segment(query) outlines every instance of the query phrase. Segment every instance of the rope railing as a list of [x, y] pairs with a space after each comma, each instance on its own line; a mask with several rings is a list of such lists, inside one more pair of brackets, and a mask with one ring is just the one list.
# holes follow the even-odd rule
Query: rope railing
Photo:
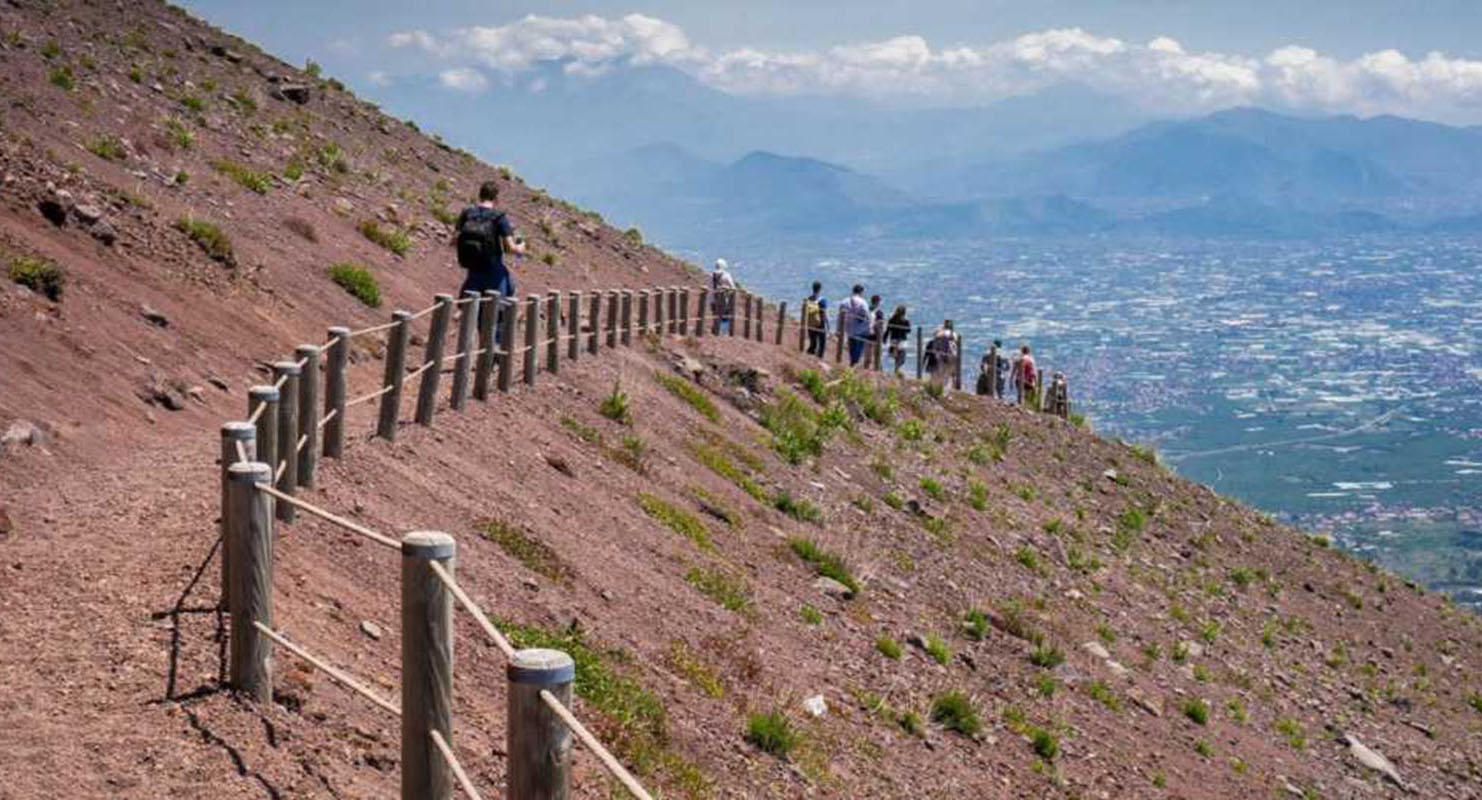
[[265, 484], [257, 484], [256, 488], [280, 501], [289, 503], [299, 510], [330, 522], [365, 538], [392, 549], [401, 550], [401, 544], [395, 540], [332, 513]]
[[429, 731], [431, 739], [458, 781], [461, 788], [472, 800], [482, 800], [481, 796], [446, 741], [437, 730], [433, 729]]
[[[400, 541], [295, 496], [296, 487], [312, 487], [321, 440], [324, 457], [341, 458], [349, 409], [380, 400], [377, 437], [393, 441], [400, 425], [404, 386], [420, 377], [415, 423], [430, 427], [441, 396], [456, 411], [470, 398], [487, 401], [491, 390], [508, 393], [516, 377], [533, 387], [540, 373], [557, 374], [559, 363], [644, 341], [649, 335], [724, 336], [782, 345], [788, 325], [797, 325], [798, 348], [827, 360], [827, 346], [842, 363], [844, 344], [866, 343], [864, 368], [879, 370], [886, 345], [899, 366], [905, 342], [882, 334], [849, 336], [841, 319], [835, 342], [826, 342], [831, 331], [787, 318], [787, 303], [778, 303], [771, 318], [776, 334], [767, 329], [767, 309], [761, 299], [741, 291], [728, 293], [724, 309], [709, 319], [706, 289], [694, 304], [688, 289], [668, 288], [619, 292], [575, 293], [518, 299], [496, 295], [439, 296], [436, 303], [415, 313], [396, 311], [393, 321], [353, 331], [335, 326], [325, 346], [299, 345], [296, 360], [276, 362], [273, 386], [254, 387], [248, 422], [223, 425], [223, 520], [222, 608], [227, 608], [227, 586], [252, 581], [252, 589], [232, 589], [232, 683], [262, 701], [272, 697], [263, 646], [254, 646], [260, 665], [238, 653], [237, 632], [245, 628], [283, 647], [343, 685], [407, 720], [403, 733], [420, 741], [403, 761], [403, 786], [425, 795], [433, 770], [451, 773], [468, 797], [481, 797], [442, 732], [451, 730], [450, 709], [429, 699], [451, 690], [451, 607], [462, 607], [510, 664], [510, 786], [524, 786], [523, 779], [564, 786], [569, 777], [569, 754], [563, 767], [546, 759], [515, 758], [514, 753], [570, 753], [569, 731], [635, 798], [652, 799], [634, 776], [581, 722], [569, 706], [574, 672], [569, 656], [558, 651], [518, 649], [452, 575], [456, 542], [444, 533], [411, 533]], [[428, 571], [403, 567], [401, 579], [420, 583], [403, 591], [403, 598], [453, 598], [440, 612], [410, 600], [403, 610], [403, 709], [293, 643], [269, 625], [259, 598], [271, 592], [272, 516], [290, 524], [299, 510], [413, 560], [427, 560]], [[351, 339], [385, 332], [384, 376], [373, 391], [346, 399]], [[1062, 374], [1055, 373], [1054, 392], [1047, 392], [1041, 371], [1037, 398], [1026, 402], [1045, 411], [1046, 393], [1056, 414], [1067, 416], [1069, 402]], [[411, 355], [411, 322], [434, 313], [419, 359]], [[248, 577], [227, 562], [228, 553], [249, 555]], [[439, 391], [445, 365], [453, 373], [451, 398]], [[921, 378], [922, 328], [916, 328], [917, 378]], [[960, 389], [961, 337], [953, 369]], [[239, 596], [248, 607], [238, 612]]]
[[378, 706], [392, 714], [400, 717], [402, 712], [396, 705], [381, 697], [365, 686], [333, 666], [309, 653], [284, 637], [278, 632], [258, 621], [254, 621], [253, 625], [263, 634], [312, 666], [324, 672], [334, 681], [366, 698]]
[[597, 740], [557, 697], [547, 690], [540, 690], [539, 697], [543, 702], [599, 760], [608, 771], [638, 800], [653, 800], [651, 796], [601, 742]]
[[507, 659], [513, 657], [516, 651], [510, 642], [493, 624], [482, 610], [464, 591], [446, 570], [437, 561], [430, 561], [429, 565], [434, 575], [446, 586], [456, 599], [474, 619], [492, 641], [497, 646]]

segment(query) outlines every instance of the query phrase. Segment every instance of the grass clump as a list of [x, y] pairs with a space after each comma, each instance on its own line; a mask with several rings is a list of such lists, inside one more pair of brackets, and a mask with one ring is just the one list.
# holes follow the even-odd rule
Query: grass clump
[[939, 481], [929, 477], [924, 477], [919, 480], [919, 485], [923, 492], [933, 499], [940, 501], [945, 497], [945, 491]]
[[702, 443], [694, 443], [693, 448], [697, 459], [709, 469], [739, 487], [755, 500], [771, 505], [772, 500], [766, 490], [753, 479], [741, 468], [729, 459], [721, 447]]
[[1060, 751], [1059, 736], [1050, 731], [1042, 728], [1035, 728], [1031, 735], [1032, 746], [1036, 754], [1046, 761], [1053, 761], [1058, 755]]
[[1282, 718], [1275, 723], [1275, 730], [1286, 738], [1287, 744], [1295, 750], [1305, 750], [1306, 740], [1305, 734], [1300, 724], [1293, 718]]
[[1194, 746], [1194, 751], [1207, 759], [1213, 755], [1213, 747], [1206, 739], [1198, 739]]
[[21, 256], [11, 261], [7, 268], [7, 275], [10, 280], [48, 298], [54, 302], [61, 301], [66, 279], [61, 268], [51, 261], [37, 257]]
[[65, 91], [70, 92], [74, 90], [76, 86], [76, 78], [74, 73], [70, 66], [62, 65], [52, 70], [49, 76], [50, 83]]
[[675, 532], [691, 540], [703, 550], [714, 549], [708, 530], [702, 521], [685, 511], [652, 494], [644, 492], [638, 494], [638, 503], [644, 512]]
[[622, 390], [620, 382], [615, 381], [611, 392], [605, 396], [599, 406], [599, 413], [604, 417], [620, 424], [626, 425], [631, 424], [632, 420], [629, 396]]
[[948, 664], [952, 654], [950, 648], [945, 641], [935, 634], [928, 634], [925, 641], [925, 649], [928, 655], [939, 664], [944, 666]]
[[655, 379], [672, 394], [686, 403], [711, 422], [720, 422], [719, 410], [709, 396], [683, 378], [656, 372]]
[[671, 647], [667, 660], [672, 668], [709, 697], [719, 698], [725, 695], [725, 685], [714, 669], [696, 652], [683, 641], [675, 641]]
[[1475, 692], [1470, 695], [1468, 699], [1468, 703], [1473, 709], [1479, 713], [1482, 713], [1482, 692]]
[[1087, 685], [1087, 695], [1112, 711], [1121, 711], [1121, 702], [1112, 689], [1104, 682], [1100, 680], [1094, 680]]
[[184, 233], [193, 241], [212, 259], [228, 265], [234, 263], [233, 249], [230, 239], [219, 227], [212, 223], [183, 216], [175, 222], [175, 227]]
[[1185, 702], [1182, 708], [1184, 715], [1194, 723], [1203, 726], [1207, 724], [1210, 716], [1210, 707], [1206, 702], [1199, 698], [1191, 698]]
[[124, 160], [127, 156], [127, 151], [122, 142], [118, 138], [105, 134], [101, 134], [91, 139], [87, 144], [88, 151], [98, 157], [108, 161], [115, 162]]
[[377, 280], [369, 270], [360, 265], [348, 262], [332, 264], [328, 272], [333, 282], [368, 307], [377, 308], [381, 305], [380, 289]]
[[904, 507], [905, 501], [903, 497], [897, 492], [891, 491], [886, 494], [882, 499], [889, 507], [898, 511]]
[[963, 627], [968, 637], [976, 641], [980, 641], [984, 639], [990, 626], [990, 622], [986, 613], [979, 609], [974, 608], [969, 610], [964, 616]]
[[1030, 662], [1036, 666], [1047, 669], [1052, 669], [1064, 663], [1065, 657], [1064, 652], [1057, 647], [1041, 641], [1030, 654]]
[[702, 594], [727, 610], [737, 612], [743, 612], [749, 609], [752, 603], [751, 589], [744, 579], [721, 569], [705, 567], [693, 567], [685, 574], [685, 580]]
[[822, 512], [816, 505], [805, 499], [792, 497], [786, 490], [781, 490], [772, 498], [772, 504], [775, 509], [800, 522], [819, 523], [822, 519]]
[[904, 420], [897, 428], [897, 433], [902, 440], [909, 442], [915, 442], [920, 441], [925, 437], [926, 431], [924, 423], [917, 419], [913, 419]]
[[764, 752], [782, 758], [788, 756], [798, 742], [798, 735], [783, 712], [778, 710], [765, 713], [754, 713], [749, 716], [745, 740]]
[[165, 122], [167, 141], [175, 148], [181, 150], [190, 150], [194, 145], [196, 136], [184, 121], [176, 117], [170, 117]]
[[821, 454], [825, 443], [832, 435], [833, 427], [796, 395], [790, 392], [782, 392], [777, 400], [762, 409], [761, 423], [771, 433], [773, 449], [788, 463], [796, 465]]
[[532, 537], [523, 530], [499, 520], [489, 520], [478, 526], [478, 533], [485, 539], [495, 544], [506, 554], [539, 575], [559, 584], [569, 585], [575, 575], [574, 570], [562, 560], [549, 545]]
[[266, 194], [273, 184], [273, 178], [269, 173], [258, 172], [242, 164], [226, 159], [222, 159], [210, 163], [213, 168], [244, 188], [259, 194]]
[[900, 660], [903, 654], [903, 650], [900, 644], [892, 637], [886, 635], [882, 635], [876, 638], [875, 645], [876, 650], [886, 657], [892, 660]]
[[818, 575], [830, 578], [849, 588], [851, 592], [858, 593], [862, 588], [848, 566], [842, 556], [822, 548], [811, 539], [798, 537], [789, 540], [789, 547], [799, 558], [813, 566]]
[[823, 621], [823, 616], [820, 611], [811, 605], [805, 603], [800, 609], [800, 617], [806, 624], [815, 626], [820, 625]]
[[383, 227], [373, 220], [366, 220], [360, 224], [358, 229], [365, 238], [370, 241], [398, 256], [404, 256], [411, 248], [411, 240], [406, 232], [392, 226]]
[[953, 690], [937, 696], [933, 699], [930, 714], [931, 720], [950, 730], [969, 736], [975, 736], [981, 729], [982, 723], [970, 697], [960, 690]]
[[969, 504], [974, 510], [983, 511], [987, 510], [988, 491], [987, 486], [981, 482], [977, 481], [971, 481], [968, 486], [969, 492]]

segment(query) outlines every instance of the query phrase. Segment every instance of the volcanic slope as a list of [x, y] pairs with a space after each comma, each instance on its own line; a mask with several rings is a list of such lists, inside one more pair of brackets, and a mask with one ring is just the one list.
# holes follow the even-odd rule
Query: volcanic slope
[[[525, 644], [558, 644], [581, 658], [579, 712], [647, 782], [669, 796], [1110, 797], [1386, 796], [1403, 790], [1359, 758], [1348, 737], [1387, 758], [1404, 787], [1422, 797], [1479, 797], [1482, 733], [1478, 622], [1444, 601], [1170, 474], [1150, 455], [1058, 419], [830, 368], [769, 344], [664, 336], [568, 364], [538, 384], [401, 431], [395, 445], [371, 438], [371, 408], [355, 410], [345, 459], [325, 462], [310, 500], [382, 531], [447, 530], [459, 539], [458, 579]], [[240, 416], [261, 364], [323, 337], [326, 324], [371, 325], [457, 285], [445, 222], [482, 179], [499, 175], [505, 204], [534, 249], [518, 268], [522, 291], [696, 285], [693, 269], [357, 100], [331, 80], [290, 67], [161, 3], [10, 2], [0, 7], [0, 258], [38, 291], [7, 281], [0, 290], [0, 429], [28, 430], [0, 459], [0, 797], [388, 797], [398, 791], [398, 724], [280, 651], [276, 702], [254, 708], [221, 691], [214, 558], [218, 424]], [[275, 623], [296, 640], [395, 698], [399, 657], [396, 557], [304, 517], [278, 530]], [[459, 619], [455, 745], [485, 794], [497, 794], [504, 778], [502, 660], [466, 619]], [[330, 264], [361, 264], [380, 284], [381, 308], [363, 305], [329, 280]], [[382, 367], [377, 345], [356, 348], [352, 390], [374, 388]], [[576, 788], [585, 797], [613, 789], [589, 754], [578, 750]], [[64, 275], [59, 300], [46, 297], [45, 265]], [[802, 708], [816, 694], [828, 705], [820, 718]]]

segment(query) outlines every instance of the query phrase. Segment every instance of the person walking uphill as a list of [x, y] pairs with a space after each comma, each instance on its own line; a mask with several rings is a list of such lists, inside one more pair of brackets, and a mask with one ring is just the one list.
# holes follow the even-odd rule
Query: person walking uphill
[[851, 367], [856, 366], [861, 359], [870, 340], [873, 325], [870, 307], [864, 296], [864, 286], [854, 285], [851, 296], [841, 303], [839, 312], [843, 321], [845, 334], [848, 338], [849, 362]]
[[512, 275], [505, 261], [506, 254], [523, 255], [526, 251], [525, 243], [517, 234], [506, 213], [496, 208], [499, 191], [496, 181], [487, 181], [480, 185], [477, 204], [463, 210], [456, 221], [454, 243], [459, 264], [467, 272], [460, 293], [470, 291], [480, 292], [497, 291], [507, 298], [515, 296], [516, 290]]
[[728, 265], [725, 259], [719, 258], [715, 262], [711, 277], [711, 302], [714, 319], [713, 334], [729, 334], [734, 323], [735, 296], [737, 285], [728, 270]]
[[804, 299], [802, 306], [802, 319], [807, 331], [807, 354], [822, 358], [826, 355], [828, 320], [828, 302], [821, 294], [822, 283], [814, 280], [811, 294]]

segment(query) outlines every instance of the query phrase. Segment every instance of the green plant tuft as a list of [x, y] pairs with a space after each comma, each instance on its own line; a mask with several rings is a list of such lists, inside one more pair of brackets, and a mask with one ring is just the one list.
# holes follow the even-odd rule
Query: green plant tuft
[[822, 519], [822, 511], [815, 505], [806, 499], [793, 497], [785, 490], [780, 490], [773, 498], [772, 503], [773, 507], [790, 517], [801, 522], [819, 523]]
[[1185, 702], [1182, 708], [1184, 715], [1196, 724], [1203, 726], [1206, 725], [1209, 719], [1210, 711], [1209, 705], [1201, 699], [1197, 698], [1191, 698]]
[[48, 298], [54, 302], [59, 302], [62, 298], [66, 277], [61, 268], [51, 261], [36, 257], [23, 256], [12, 259], [6, 271], [10, 280]]
[[599, 413], [604, 417], [620, 424], [626, 425], [631, 424], [632, 418], [629, 396], [622, 390], [620, 381], [615, 381], [611, 392], [605, 396], [599, 406]]
[[712, 422], [720, 422], [719, 410], [709, 396], [688, 381], [680, 377], [661, 373], [655, 373], [655, 379], [672, 394], [685, 402], [704, 417]]
[[358, 229], [366, 239], [399, 256], [405, 256], [411, 249], [411, 240], [406, 232], [393, 226], [381, 227], [375, 220], [366, 220], [361, 223]]
[[875, 644], [876, 649], [883, 655], [892, 660], [900, 660], [903, 654], [902, 646], [893, 638], [885, 635], [881, 635], [876, 639]]
[[782, 758], [788, 756], [798, 742], [798, 735], [793, 729], [783, 711], [777, 710], [766, 713], [754, 713], [749, 716], [745, 740], [764, 752]]
[[708, 598], [730, 611], [739, 612], [747, 611], [752, 603], [751, 589], [743, 578], [718, 568], [696, 566], [689, 569], [684, 580]]
[[258, 194], [266, 194], [273, 184], [273, 176], [267, 173], [257, 172], [246, 166], [227, 159], [212, 161], [211, 166], [216, 170], [243, 187]]
[[707, 527], [698, 518], [652, 494], [644, 492], [638, 494], [638, 504], [647, 514], [679, 534], [691, 540], [703, 550], [714, 549]]
[[842, 556], [824, 549], [811, 539], [797, 537], [789, 540], [789, 546], [797, 556], [814, 567], [818, 574], [832, 579], [847, 587], [856, 594], [862, 590]]
[[955, 731], [967, 736], [975, 736], [981, 729], [981, 721], [972, 701], [962, 690], [953, 690], [934, 697], [931, 708], [931, 719], [949, 730]]
[[500, 520], [488, 520], [479, 525], [478, 532], [485, 539], [495, 544], [506, 554], [536, 573], [556, 583], [569, 586], [575, 576], [574, 570], [560, 558], [550, 546], [518, 528]]
[[341, 262], [330, 266], [329, 271], [331, 280], [365, 305], [372, 308], [378, 308], [381, 304], [380, 288], [374, 275], [365, 267], [349, 262]]
[[212, 259], [231, 266], [234, 262], [233, 248], [230, 239], [219, 227], [212, 223], [183, 216], [175, 222], [175, 227], [186, 234], [192, 240]]

